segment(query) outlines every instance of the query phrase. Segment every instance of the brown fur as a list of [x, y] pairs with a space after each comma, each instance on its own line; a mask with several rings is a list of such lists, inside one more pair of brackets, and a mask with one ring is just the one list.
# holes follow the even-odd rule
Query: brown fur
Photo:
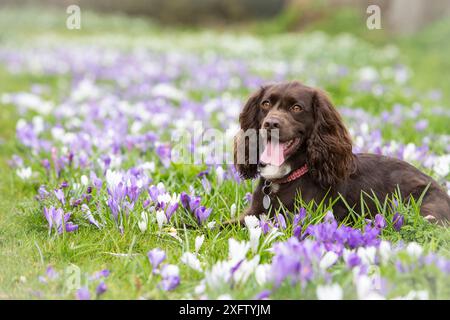
[[[251, 96], [245, 105], [239, 119], [242, 131], [235, 137], [235, 165], [242, 178], [251, 179], [257, 177], [259, 156], [256, 163], [250, 163], [247, 156], [245, 163], [237, 163], [236, 150], [241, 147], [248, 151], [253, 148], [259, 155], [258, 143], [250, 144], [248, 139], [243, 138], [245, 130], [254, 129], [257, 135], [256, 139], [260, 139], [258, 132], [267, 119], [277, 119], [280, 125], [279, 132], [280, 141], [288, 141], [294, 137], [301, 138], [299, 148], [285, 161], [293, 171], [307, 163], [309, 172], [297, 180], [279, 186], [272, 198], [273, 209], [278, 209], [280, 201], [289, 211], [294, 210], [295, 195], [300, 193], [305, 202], [314, 201], [318, 203], [323, 200], [339, 199], [333, 206], [334, 215], [342, 221], [350, 212], [342, 199], [359, 214], [362, 210], [360, 199], [362, 193], [374, 194], [381, 202], [399, 188], [403, 199], [410, 197], [418, 198], [427, 186], [428, 189], [422, 203], [421, 212], [423, 216], [431, 216], [440, 221], [448, 221], [450, 217], [450, 198], [437, 182], [411, 165], [401, 160], [373, 154], [353, 154], [351, 138], [339, 114], [327, 96], [322, 91], [294, 82], [289, 82], [263, 87]], [[252, 203], [244, 215], [259, 215], [267, 212], [262, 205], [264, 178], [261, 177], [259, 183], [254, 192]], [[369, 216], [377, 214], [374, 202], [365, 196]], [[297, 113], [290, 111], [293, 104], [303, 105], [302, 111]], [[261, 107], [263, 101], [271, 101], [272, 107], [267, 110]]]

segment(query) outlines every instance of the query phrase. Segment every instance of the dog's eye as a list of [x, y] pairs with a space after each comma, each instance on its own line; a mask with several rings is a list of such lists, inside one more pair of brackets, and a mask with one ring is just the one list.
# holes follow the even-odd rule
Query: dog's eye
[[270, 101], [266, 100], [261, 103], [261, 107], [264, 109], [268, 109], [272, 106], [271, 105]]
[[302, 106], [297, 104], [298, 105], [295, 105], [291, 107], [291, 111], [295, 112], [298, 113], [296, 112], [300, 112], [304, 109], [303, 108]]

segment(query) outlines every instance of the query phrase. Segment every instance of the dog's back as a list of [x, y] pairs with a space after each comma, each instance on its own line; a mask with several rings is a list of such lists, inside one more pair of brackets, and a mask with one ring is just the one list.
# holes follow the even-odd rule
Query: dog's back
[[361, 190], [371, 194], [371, 191], [375, 192], [379, 200], [383, 200], [388, 193], [392, 193], [399, 189], [401, 193], [403, 200], [407, 200], [411, 196], [417, 201], [426, 189], [426, 192], [422, 200], [421, 211], [422, 215], [430, 219], [445, 220], [450, 220], [450, 198], [446, 191], [431, 177], [422, 172], [407, 162], [394, 158], [373, 154], [358, 154], [356, 157], [357, 168], [354, 174], [349, 177], [353, 185], [359, 186]]

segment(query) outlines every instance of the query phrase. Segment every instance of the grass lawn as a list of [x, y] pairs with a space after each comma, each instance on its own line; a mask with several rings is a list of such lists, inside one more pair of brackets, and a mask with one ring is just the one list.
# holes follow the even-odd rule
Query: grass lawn
[[[285, 281], [278, 285], [261, 279], [279, 269], [283, 254], [272, 246], [277, 242], [287, 245], [296, 227], [288, 218], [286, 229], [279, 220], [277, 229], [262, 235], [255, 250], [244, 250], [242, 268], [227, 278], [231, 262], [240, 251], [229, 240], [249, 241], [250, 227], [233, 226], [222, 230], [216, 227], [230, 218], [235, 207], [237, 216], [247, 205], [247, 193], [252, 191], [252, 182], [234, 179], [232, 167], [168, 163], [163, 148], [173, 127], [190, 125], [200, 119], [204, 125], [226, 130], [224, 123], [236, 123], [239, 110], [249, 93], [266, 80], [297, 79], [327, 90], [349, 126], [358, 151], [380, 152], [407, 160], [432, 176], [450, 191], [450, 128], [450, 83], [446, 77], [450, 69], [438, 36], [448, 34], [449, 21], [437, 24], [416, 37], [375, 44], [352, 35], [332, 34], [310, 30], [301, 34], [281, 33], [258, 35], [237, 31], [226, 32], [164, 29], [141, 20], [117, 16], [97, 16], [87, 12], [81, 32], [65, 30], [60, 13], [50, 12], [35, 18], [36, 11], [15, 11], [0, 13], [0, 28], [15, 25], [0, 41], [0, 299], [72, 299], [81, 294], [78, 288], [88, 288], [91, 298], [114, 299], [159, 299], [232, 297], [236, 299], [253, 298], [268, 288], [272, 299], [317, 299], [317, 287], [338, 283], [345, 299], [366, 298], [345, 254], [324, 272], [313, 261], [314, 276], [302, 284]], [[419, 216], [417, 203], [401, 204], [380, 204], [380, 213], [384, 214], [387, 223], [378, 237], [390, 245], [389, 258], [383, 262], [362, 258], [375, 255], [369, 245], [360, 247], [358, 254], [367, 279], [383, 279], [387, 285], [367, 291], [389, 298], [410, 297], [425, 290], [429, 298], [450, 299], [450, 281], [448, 275], [450, 233], [447, 227], [432, 225]], [[201, 198], [201, 205], [212, 210], [211, 216], [197, 226], [196, 216], [178, 200], [178, 207], [171, 219], [159, 225], [158, 206], [147, 189], [164, 183], [165, 192], [159, 191], [162, 198], [184, 193]], [[164, 263], [179, 267], [180, 284], [172, 290], [162, 290], [163, 285], [175, 280], [161, 267], [154, 273], [146, 253], [159, 247], [167, 253]], [[75, 232], [50, 231], [42, 210], [51, 206], [71, 213], [70, 221], [79, 226]], [[109, 191], [127, 184], [143, 183], [135, 200], [125, 197], [119, 205], [120, 214], [114, 217]], [[310, 226], [326, 224], [327, 205], [314, 209], [299, 200], [299, 207], [307, 208], [308, 215], [303, 222], [302, 233]], [[195, 270], [196, 261], [187, 263], [181, 257], [185, 252], [195, 253], [195, 243], [203, 235], [205, 241], [195, 255], [202, 270]], [[353, 229], [367, 231], [364, 217], [356, 217]], [[392, 220], [397, 212], [406, 220], [398, 232]], [[33, 171], [29, 177], [22, 178], [16, 173], [27, 166]], [[38, 191], [43, 184], [50, 194], [37, 201]], [[96, 228], [86, 216], [86, 207], [102, 228]], [[108, 285], [105, 293], [94, 294], [102, 280]], [[57, 188], [64, 192], [64, 205], [53, 193]], [[18, 155], [24, 163], [11, 165], [12, 155]], [[94, 187], [93, 171], [102, 182], [101, 188]], [[156, 93], [152, 89], [162, 82], [168, 85]], [[41, 106], [47, 102], [53, 105], [47, 114]], [[95, 274], [102, 270], [110, 270], [107, 278]], [[319, 241], [321, 254], [331, 251]], [[32, 97], [20, 99], [17, 93], [31, 93]], [[424, 262], [427, 254], [431, 254], [433, 263]], [[383, 256], [382, 248], [377, 247], [376, 255]], [[284, 249], [297, 252], [295, 246]], [[42, 164], [49, 160], [49, 170]]]

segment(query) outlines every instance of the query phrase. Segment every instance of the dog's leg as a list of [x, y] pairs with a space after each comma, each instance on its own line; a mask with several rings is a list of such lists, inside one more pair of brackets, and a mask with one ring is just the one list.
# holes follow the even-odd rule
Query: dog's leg
[[448, 225], [448, 221], [450, 220], [450, 198], [444, 190], [438, 185], [434, 185], [432, 184], [427, 192], [424, 197], [420, 208], [420, 212], [423, 217], [430, 222], [434, 223], [438, 223], [444, 225]]

